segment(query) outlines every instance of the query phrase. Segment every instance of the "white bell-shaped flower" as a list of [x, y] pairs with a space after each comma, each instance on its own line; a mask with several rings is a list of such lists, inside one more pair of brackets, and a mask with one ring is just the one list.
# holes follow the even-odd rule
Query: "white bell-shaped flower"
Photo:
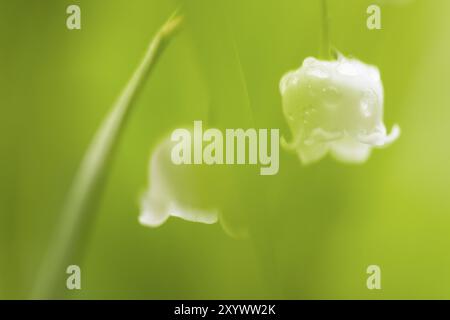
[[171, 216], [180, 218], [189, 221], [210, 224], [217, 223], [219, 215], [218, 210], [210, 194], [213, 187], [212, 176], [211, 172], [214, 168], [204, 166], [192, 165], [175, 165], [171, 160], [171, 151], [174, 144], [169, 138], [157, 146], [152, 154], [149, 166], [149, 176], [150, 186], [141, 199], [141, 211], [139, 219], [140, 223], [147, 226], [154, 227], [160, 226]]
[[350, 59], [340, 56], [336, 61], [324, 61], [311, 57], [305, 59], [302, 66], [298, 70], [292, 71], [283, 76], [280, 83], [280, 89], [282, 96], [283, 111], [293, 136], [293, 141], [289, 143], [281, 141], [286, 148], [296, 151], [301, 161], [306, 164], [319, 160], [329, 152], [337, 159], [346, 162], [361, 163], [367, 160], [373, 147], [383, 147], [396, 140], [400, 133], [400, 128], [396, 124], [389, 136], [383, 122], [383, 108], [384, 100], [383, 87], [378, 67], [367, 65], [355, 59]]
[[[233, 238], [248, 238], [247, 215], [240, 204], [245, 197], [241, 185], [237, 177], [245, 179], [245, 175], [236, 167], [237, 171], [229, 166], [201, 164], [174, 164], [172, 157], [173, 147], [179, 142], [174, 142], [168, 137], [155, 147], [152, 153], [149, 165], [149, 186], [141, 198], [140, 203], [140, 213], [139, 220], [142, 225], [153, 227], [157, 227], [163, 224], [171, 217], [176, 217], [187, 221], [208, 224], [219, 223], [225, 232]], [[194, 133], [190, 129], [191, 136]]]

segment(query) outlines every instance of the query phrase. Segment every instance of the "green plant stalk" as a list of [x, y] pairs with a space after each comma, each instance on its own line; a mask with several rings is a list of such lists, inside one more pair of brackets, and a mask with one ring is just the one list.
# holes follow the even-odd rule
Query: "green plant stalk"
[[50, 246], [48, 254], [45, 258], [43, 265], [32, 294], [32, 299], [44, 299], [61, 298], [66, 284], [65, 280], [67, 267], [72, 264], [79, 265], [82, 258], [91, 226], [96, 215], [97, 208], [100, 200], [119, 139], [123, 132], [128, 117], [133, 107], [137, 95], [167, 44], [179, 28], [182, 21], [181, 17], [174, 14], [161, 28], [153, 38], [141, 62], [113, 106], [110, 112], [97, 132], [86, 153], [76, 176], [61, 215], [54, 239]]
[[330, 44], [329, 23], [328, 2], [328, 0], [321, 0], [322, 22], [321, 38], [321, 42], [320, 55], [322, 59], [329, 60], [333, 59], [331, 52]]

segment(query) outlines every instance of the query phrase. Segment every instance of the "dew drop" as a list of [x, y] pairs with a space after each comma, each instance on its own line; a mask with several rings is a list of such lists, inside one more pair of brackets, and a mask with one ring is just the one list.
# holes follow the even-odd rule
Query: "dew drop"
[[368, 118], [372, 116], [374, 112], [374, 107], [376, 100], [375, 102], [376, 97], [372, 92], [368, 91], [369, 92], [364, 93], [360, 103], [360, 108], [361, 112], [364, 117]]
[[310, 76], [315, 77], [321, 79], [325, 79], [329, 78], [329, 76], [328, 72], [319, 68], [312, 68], [306, 73]]

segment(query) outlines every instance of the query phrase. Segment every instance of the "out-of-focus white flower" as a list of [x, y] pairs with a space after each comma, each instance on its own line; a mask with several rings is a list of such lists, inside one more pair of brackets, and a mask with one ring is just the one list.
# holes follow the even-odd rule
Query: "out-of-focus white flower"
[[241, 203], [245, 196], [241, 187], [242, 183], [236, 177], [246, 177], [239, 171], [235, 171], [231, 166], [201, 164], [183, 165], [177, 165], [173, 163], [171, 158], [172, 148], [179, 142], [173, 142], [169, 137], [158, 144], [152, 153], [149, 165], [149, 187], [140, 199], [140, 213], [139, 220], [142, 225], [153, 227], [158, 227], [171, 217], [175, 217], [192, 222], [207, 224], [213, 224], [219, 222], [226, 233], [233, 238], [248, 238], [247, 219], [246, 211], [241, 209]]
[[346, 162], [361, 163], [367, 160], [373, 147], [383, 147], [396, 140], [400, 133], [400, 128], [396, 124], [389, 136], [383, 123], [383, 105], [384, 101], [383, 88], [379, 70], [374, 66], [367, 65], [357, 60], [340, 56], [336, 61], [323, 61], [310, 57], [305, 59], [302, 66], [298, 70], [292, 71], [283, 76], [280, 83], [280, 90], [282, 95], [283, 111], [293, 135], [293, 141], [289, 143], [281, 141], [286, 148], [296, 151], [302, 162], [306, 164], [319, 160], [329, 152], [337, 159]]
[[171, 162], [171, 151], [174, 144], [169, 138], [157, 146], [152, 154], [149, 167], [149, 177], [150, 185], [148, 189], [141, 199], [141, 213], [139, 219], [140, 223], [147, 226], [154, 227], [160, 226], [171, 216], [181, 218], [188, 221], [212, 224], [218, 222], [218, 211], [210, 199], [209, 192], [209, 188], [213, 188], [209, 170], [213, 170], [213, 168], [206, 168], [206, 166], [182, 165], [176, 165]]

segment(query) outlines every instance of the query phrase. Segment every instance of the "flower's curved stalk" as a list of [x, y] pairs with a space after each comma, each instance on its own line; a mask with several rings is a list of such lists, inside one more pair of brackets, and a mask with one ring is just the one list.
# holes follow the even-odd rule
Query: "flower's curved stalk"
[[82, 258], [91, 226], [95, 217], [99, 202], [119, 140], [125, 127], [126, 121], [133, 107], [137, 95], [167, 44], [179, 28], [183, 18], [175, 14], [165, 23], [153, 38], [141, 62], [125, 87], [97, 132], [87, 151], [76, 175], [61, 215], [57, 229], [32, 293], [32, 299], [43, 299], [60, 298], [64, 295], [66, 268], [72, 264], [79, 265]]
[[328, 0], [321, 0], [322, 22], [321, 42], [320, 55], [322, 59], [326, 60], [330, 60], [334, 59], [331, 50], [330, 42], [329, 21], [328, 4]]

